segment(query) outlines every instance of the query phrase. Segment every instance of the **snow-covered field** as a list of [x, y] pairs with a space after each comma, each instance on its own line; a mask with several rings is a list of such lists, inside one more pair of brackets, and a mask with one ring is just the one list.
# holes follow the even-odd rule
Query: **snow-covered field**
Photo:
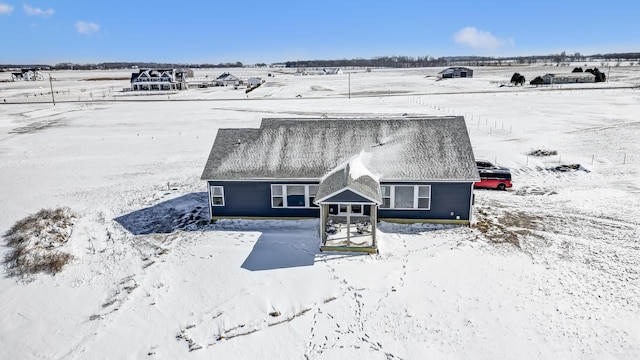
[[[61, 247], [75, 258], [57, 275], [42, 274], [23, 278], [4, 276], [0, 279], [0, 358], [5, 359], [344, 359], [636, 359], [640, 357], [640, 96], [640, 67], [611, 67], [609, 83], [533, 88], [504, 86], [516, 70], [528, 78], [574, 68], [525, 67], [475, 68], [474, 78], [438, 81], [433, 77], [440, 69], [377, 70], [334, 76], [297, 76], [275, 69], [230, 69], [237, 77], [262, 76], [268, 82], [249, 94], [230, 88], [195, 89], [172, 94], [137, 96], [119, 91], [128, 83], [129, 72], [52, 72], [57, 105], [50, 104], [49, 82], [0, 83], [0, 231], [5, 234], [17, 221], [44, 208], [68, 207], [78, 215], [69, 241]], [[473, 227], [381, 224], [378, 256], [319, 253], [316, 221], [256, 221], [226, 220], [203, 226], [199, 219], [207, 216], [205, 186], [199, 179], [218, 127], [257, 127], [263, 117], [338, 116], [398, 116], [403, 115], [465, 115], [475, 155], [511, 168], [515, 186], [508, 192], [476, 190]], [[559, 154], [542, 158], [525, 155], [535, 149], [555, 150]], [[561, 164], [579, 164], [587, 170], [560, 172], [552, 169]], [[216, 77], [224, 69], [196, 70], [196, 76]], [[2, 246], [1, 258], [11, 250]]]

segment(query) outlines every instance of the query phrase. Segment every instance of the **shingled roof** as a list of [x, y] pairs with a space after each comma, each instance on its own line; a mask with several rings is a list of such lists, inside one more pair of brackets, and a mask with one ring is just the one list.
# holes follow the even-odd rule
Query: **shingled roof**
[[259, 129], [219, 129], [201, 178], [205, 180], [255, 180], [300, 179], [319, 180], [338, 165], [362, 151], [370, 155], [367, 168], [383, 181], [478, 181], [478, 174], [472, 149], [463, 116], [452, 117], [386, 118], [329, 119], [323, 118], [301, 119], [263, 119]]
[[339, 165], [333, 170], [321, 179], [315, 198], [315, 202], [318, 203], [340, 192], [347, 190], [355, 192], [355, 193], [380, 204], [382, 203], [379, 181], [377, 177], [368, 170], [364, 164], [363, 158], [366, 153], [363, 152], [353, 157], [343, 164]]

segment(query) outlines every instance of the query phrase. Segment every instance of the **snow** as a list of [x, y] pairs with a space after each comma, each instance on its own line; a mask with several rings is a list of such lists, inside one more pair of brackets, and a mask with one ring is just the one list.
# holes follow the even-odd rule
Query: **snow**
[[[230, 69], [235, 76], [261, 76], [268, 81], [248, 95], [230, 88], [193, 89], [173, 94], [132, 96], [117, 91], [128, 86], [128, 80], [84, 80], [128, 76], [129, 72], [56, 72], [53, 87], [61, 92], [54, 107], [48, 102], [45, 83], [1, 83], [0, 126], [0, 233], [4, 234], [19, 220], [44, 208], [69, 207], [77, 217], [69, 240], [56, 249], [73, 254], [74, 260], [56, 275], [42, 274], [24, 278], [0, 278], [0, 359], [148, 358], [153, 359], [265, 358], [478, 359], [515, 358], [538, 359], [634, 359], [640, 357], [640, 167], [638, 66], [611, 67], [610, 82], [536, 88], [504, 86], [515, 71], [531, 79], [536, 75], [573, 69], [565, 68], [539, 66], [475, 67], [474, 78], [434, 81], [438, 69], [376, 70], [351, 74], [351, 100], [346, 76], [295, 76], [283, 70], [270, 79], [259, 69]], [[476, 190], [473, 227], [380, 223], [379, 255], [320, 253], [317, 220], [222, 220], [208, 225], [205, 186], [199, 179], [218, 128], [258, 127], [263, 117], [401, 116], [408, 115], [464, 115], [476, 156], [512, 168], [514, 187], [509, 191]], [[581, 164], [587, 171], [552, 171], [558, 164]], [[525, 155], [535, 149], [557, 150], [559, 155], [541, 157]], [[195, 76], [220, 74], [213, 68]], [[1, 247], [2, 259], [10, 249]]]
[[354, 155], [341, 164], [337, 166], [330, 172], [325, 175], [320, 179], [323, 181], [330, 176], [339, 171], [343, 171], [349, 165], [349, 174], [350, 178], [355, 180], [363, 176], [368, 176], [375, 180], [379, 182], [380, 176], [373, 173], [368, 169], [368, 165], [372, 157], [372, 154], [367, 152], [363, 148], [359, 153]]

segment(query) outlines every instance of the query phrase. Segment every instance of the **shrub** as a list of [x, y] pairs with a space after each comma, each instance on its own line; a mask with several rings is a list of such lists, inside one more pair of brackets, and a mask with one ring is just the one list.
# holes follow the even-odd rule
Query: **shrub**
[[529, 82], [531, 83], [529, 84], [534, 85], [540, 85], [544, 84], [544, 80], [539, 76], [538, 76]]
[[599, 69], [594, 67], [594, 69], [586, 69], [585, 72], [588, 72], [594, 74], [595, 78], [595, 82], [604, 82], [606, 81], [606, 77], [604, 73], [599, 71]]
[[16, 222], [13, 226], [4, 236], [6, 240], [6, 244], [13, 249], [6, 254], [4, 260], [4, 264], [10, 276], [20, 276], [46, 272], [54, 274], [60, 272], [66, 264], [73, 259], [73, 255], [55, 250], [68, 241], [76, 216], [67, 208], [45, 209]]
[[514, 84], [515, 85], [524, 85], [524, 84], [526, 81], [525, 77], [517, 72], [512, 75], [510, 82]]
[[529, 152], [527, 155], [539, 157], [543, 157], [556, 155], [559, 153], [555, 150], [537, 149]]

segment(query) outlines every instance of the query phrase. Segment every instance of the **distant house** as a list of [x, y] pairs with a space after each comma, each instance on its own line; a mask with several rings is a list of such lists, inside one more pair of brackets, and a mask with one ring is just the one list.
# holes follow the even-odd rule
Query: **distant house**
[[43, 75], [39, 70], [35, 69], [21, 69], [21, 72], [12, 73], [12, 81], [40, 81], [44, 80], [44, 76]]
[[219, 76], [215, 79], [215, 85], [218, 86], [237, 86], [242, 84], [242, 83], [239, 78], [227, 72], [225, 72]]
[[262, 84], [264, 81], [262, 78], [258, 77], [252, 77], [247, 80], [247, 87], [252, 88], [256, 87]]
[[577, 72], [575, 73], [553, 74], [546, 74], [542, 76], [544, 84], [559, 84], [582, 83], [595, 83], [595, 75], [589, 72]]
[[190, 73], [190, 70], [184, 69], [141, 69], [136, 73], [132, 73], [130, 82], [132, 91], [149, 91], [172, 90], [184, 90], [188, 89], [187, 78]]
[[[374, 227], [378, 219], [403, 222], [426, 222], [460, 224], [469, 224], [472, 214], [473, 185], [479, 178], [464, 118], [457, 117], [326, 119], [263, 119], [260, 128], [219, 129], [201, 177], [208, 185], [210, 218], [320, 218], [320, 229], [327, 229], [332, 223], [357, 218]], [[321, 231], [323, 244], [326, 244], [329, 232]]]
[[298, 68], [294, 74], [294, 75], [298, 76], [317, 75], [341, 75], [343, 74], [343, 70], [339, 68], [324, 68], [320, 69], [318, 68], [310, 70], [308, 69], [304, 69]]
[[343, 70], [339, 68], [325, 68], [321, 70], [324, 75], [341, 75], [343, 74]]
[[473, 77], [473, 70], [465, 67], [450, 67], [438, 73], [443, 79], [446, 78], [465, 78], [469, 77], [469, 78]]

